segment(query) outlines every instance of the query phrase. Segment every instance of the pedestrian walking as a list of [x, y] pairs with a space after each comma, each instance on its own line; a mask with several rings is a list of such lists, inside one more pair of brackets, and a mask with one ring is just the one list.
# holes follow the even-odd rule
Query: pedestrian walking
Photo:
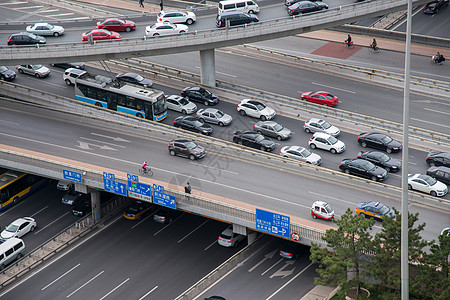
[[144, 8], [143, 2], [145, 1], [143, 0], [139, 0], [139, 3], [140, 7]]
[[163, 10], [163, 0], [160, 0], [160, 8], [162, 12]]
[[187, 194], [191, 194], [191, 187], [189, 183], [189, 181], [185, 187], [185, 193]]

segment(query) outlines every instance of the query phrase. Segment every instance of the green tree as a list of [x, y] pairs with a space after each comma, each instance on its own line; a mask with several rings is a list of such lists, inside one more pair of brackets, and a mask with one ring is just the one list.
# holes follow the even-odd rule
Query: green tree
[[376, 221], [366, 219], [361, 215], [357, 215], [350, 209], [348, 209], [339, 219], [335, 221], [339, 229], [331, 229], [327, 230], [323, 238], [330, 249], [321, 249], [319, 245], [312, 243], [311, 252], [311, 260], [319, 265], [317, 272], [321, 276], [315, 279], [316, 284], [335, 285], [339, 285], [345, 293], [352, 287], [357, 287], [357, 293], [360, 294], [360, 287], [366, 284], [370, 278], [368, 265], [372, 263], [369, 257], [363, 253], [367, 251], [372, 251], [374, 244], [371, 236], [369, 232]]

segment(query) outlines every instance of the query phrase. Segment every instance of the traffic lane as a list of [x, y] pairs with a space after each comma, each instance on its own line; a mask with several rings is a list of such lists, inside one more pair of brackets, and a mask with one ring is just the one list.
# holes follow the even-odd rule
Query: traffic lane
[[314, 277], [319, 277], [315, 270], [317, 266], [312, 264], [309, 258], [309, 251], [302, 254], [297, 260], [287, 260], [279, 256], [279, 252], [282, 246], [287, 241], [282, 239], [271, 236], [265, 235], [263, 245], [255, 249], [249, 254], [249, 258], [229, 273], [209, 289], [201, 294], [199, 299], [213, 295], [219, 295], [227, 299], [268, 299], [272, 297], [271, 299], [300, 299], [315, 286], [314, 281]]
[[[229, 225], [186, 213], [168, 226], [155, 223], [149, 213], [148, 218], [139, 223], [120, 218], [114, 223], [61, 258], [57, 264], [52, 264], [23, 283], [17, 288], [4, 295], [5, 299], [22, 299], [32, 296], [38, 299], [58, 299], [70, 296], [71, 299], [85, 299], [100, 298], [111, 292], [110, 297], [121, 299], [138, 299], [155, 287], [158, 287], [150, 295], [156, 299], [173, 299], [197, 281], [238, 251], [241, 247], [233, 249], [224, 248], [217, 245], [217, 235]], [[112, 290], [122, 284], [118, 290]]]

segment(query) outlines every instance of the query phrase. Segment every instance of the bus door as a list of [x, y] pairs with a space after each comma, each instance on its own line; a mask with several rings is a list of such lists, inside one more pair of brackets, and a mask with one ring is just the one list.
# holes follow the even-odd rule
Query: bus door
[[145, 118], [147, 119], [154, 120], [153, 113], [152, 105], [154, 104], [147, 102], [144, 103]]
[[117, 111], [117, 95], [115, 93], [111, 93], [109, 92], [107, 96], [107, 105], [109, 109]]

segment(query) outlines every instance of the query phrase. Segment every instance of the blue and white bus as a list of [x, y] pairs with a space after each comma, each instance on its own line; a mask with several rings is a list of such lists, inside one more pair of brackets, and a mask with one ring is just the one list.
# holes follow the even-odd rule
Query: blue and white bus
[[160, 121], [167, 117], [167, 105], [165, 95], [163, 91], [149, 88], [145, 88], [130, 84], [114, 82], [109, 78], [101, 75], [92, 76], [91, 74], [86, 73], [75, 79], [75, 90], [76, 100], [134, 115], [138, 117], [145, 118], [151, 120]]

